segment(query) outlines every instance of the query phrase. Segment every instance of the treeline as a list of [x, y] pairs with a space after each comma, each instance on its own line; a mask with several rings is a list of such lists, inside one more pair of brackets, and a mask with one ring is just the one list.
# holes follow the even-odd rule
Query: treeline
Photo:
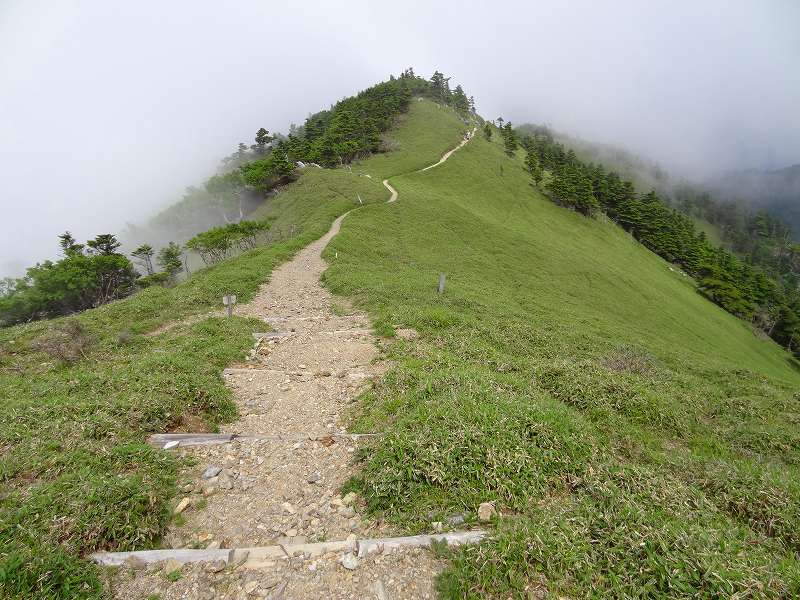
[[119, 251], [120, 243], [113, 234], [101, 234], [84, 244], [79, 244], [69, 232], [59, 235], [62, 258], [55, 261], [46, 261], [28, 269], [24, 278], [0, 280], [0, 326], [8, 326], [40, 319], [72, 314], [129, 296], [139, 289], [157, 285], [166, 286], [176, 284], [181, 273], [189, 274], [187, 251], [196, 252], [208, 266], [230, 256], [233, 250], [245, 251], [257, 247], [259, 236], [271, 229], [268, 221], [243, 221], [207, 230], [193, 237], [184, 246], [171, 241], [156, 251], [150, 244], [142, 244], [131, 252], [132, 260]]
[[[182, 200], [160, 214], [149, 225], [150, 229], [178, 231], [187, 237], [212, 225], [240, 221], [278, 187], [291, 181], [296, 176], [296, 168], [309, 165], [327, 168], [345, 165], [374, 153], [391, 150], [383, 136], [399, 115], [407, 110], [413, 96], [424, 96], [451, 107], [466, 115], [475, 108], [474, 98], [467, 96], [460, 84], [451, 90], [450, 79], [437, 70], [429, 80], [417, 76], [410, 67], [399, 75], [336, 103], [329, 109], [310, 115], [301, 126], [292, 125], [288, 134], [272, 133], [262, 127], [256, 132], [253, 144], [239, 143], [236, 151], [223, 159], [218, 173], [207, 180], [202, 187], [188, 187]], [[133, 228], [129, 237], [141, 239], [147, 237], [147, 232]]]
[[16, 279], [5, 279], [0, 287], [0, 324], [7, 325], [82, 311], [128, 295], [135, 289], [138, 276], [129, 259], [118, 251], [120, 244], [114, 235], [108, 234], [99, 235], [85, 244], [80, 244], [68, 231], [58, 237], [63, 257], [56, 261], [46, 261], [28, 269], [25, 277]]
[[411, 99], [415, 96], [426, 96], [465, 113], [474, 110], [474, 98], [468, 98], [460, 84], [451, 91], [448, 78], [437, 70], [429, 80], [416, 76], [413, 69], [407, 69], [399, 76], [371, 87], [354, 96], [340, 100], [329, 109], [310, 115], [300, 127], [292, 127], [288, 135], [272, 134], [262, 128], [256, 133], [255, 143], [249, 147], [242, 142], [237, 152], [224, 161], [227, 166], [236, 165], [235, 169], [209, 179], [205, 185], [206, 192], [223, 202], [247, 188], [259, 191], [262, 195], [291, 178], [296, 166], [314, 165], [322, 167], [337, 167], [388, 149], [382, 137], [400, 114], [408, 110]]
[[[692, 219], [669, 205], [654, 191], [644, 194], [637, 193], [632, 182], [621, 178], [617, 173], [606, 171], [601, 165], [581, 162], [574, 153], [555, 140], [548, 129], [535, 127], [532, 134], [518, 134], [520, 143], [526, 152], [526, 166], [537, 184], [544, 180], [544, 189], [554, 202], [589, 216], [601, 211], [631, 234], [634, 238], [666, 260], [679, 266], [698, 281], [698, 291], [729, 312], [752, 323], [790, 351], [800, 356], [800, 295], [796, 284], [774, 277], [751, 261], [737, 257], [733, 252], [711, 245], [703, 232], [698, 232]], [[541, 172], [545, 170], [550, 174], [546, 178]]]
[[795, 290], [800, 284], [800, 245], [794, 241], [790, 226], [780, 219], [764, 211], [754, 210], [745, 204], [716, 198], [712, 193], [699, 187], [687, 184], [682, 184], [673, 187], [667, 195], [669, 202], [684, 213], [703, 219], [716, 226], [727, 247], [746, 260], [760, 267], [773, 276], [779, 279], [786, 288]]
[[[448, 78], [438, 71], [428, 80], [416, 76], [411, 68], [401, 74], [336, 103], [329, 109], [309, 116], [302, 127], [292, 127], [288, 136], [272, 134], [264, 128], [259, 128], [251, 145], [240, 143], [236, 152], [224, 159], [221, 171], [207, 180], [202, 188], [189, 188], [180, 206], [180, 216], [199, 224], [197, 213], [210, 208], [224, 224], [196, 233], [183, 245], [171, 241], [156, 251], [151, 244], [141, 244], [130, 254], [143, 273], [138, 271], [130, 259], [118, 251], [120, 244], [112, 234], [103, 234], [85, 244], [78, 244], [68, 232], [61, 236], [62, 257], [56, 261], [47, 261], [29, 269], [25, 277], [0, 281], [0, 326], [79, 312], [129, 295], [138, 289], [154, 285], [174, 285], [182, 271], [189, 275], [187, 251], [196, 252], [207, 266], [230, 256], [235, 249], [242, 251], [256, 247], [258, 236], [269, 230], [269, 223], [246, 221], [246, 213], [276, 187], [293, 180], [296, 168], [311, 164], [321, 167], [335, 167], [386, 149], [381, 137], [391, 126], [398, 115], [407, 110], [413, 96], [427, 96], [465, 114], [474, 110], [474, 100], [467, 97], [460, 85], [451, 91]], [[180, 239], [182, 233], [172, 229], [172, 235]], [[169, 210], [161, 218], [175, 217]], [[176, 218], [171, 225], [178, 226], [181, 218]]]

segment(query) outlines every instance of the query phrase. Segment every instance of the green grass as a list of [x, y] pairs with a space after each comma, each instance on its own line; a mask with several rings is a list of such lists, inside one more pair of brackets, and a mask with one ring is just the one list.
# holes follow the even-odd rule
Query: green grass
[[[213, 425], [235, 417], [230, 395], [218, 375], [221, 367], [244, 356], [254, 324], [242, 319], [207, 319], [153, 336], [140, 335], [163, 324], [215, 308], [224, 292], [248, 300], [276, 265], [325, 232], [335, 217], [365, 202], [345, 219], [342, 231], [327, 248], [326, 285], [370, 313], [395, 365], [382, 382], [362, 397], [353, 427], [388, 434], [360, 456], [363, 468], [349, 486], [364, 495], [370, 510], [409, 530], [430, 530], [430, 522], [494, 499], [501, 513], [489, 542], [457, 551], [438, 585], [444, 598], [528, 597], [539, 588], [556, 597], [793, 597], [800, 594], [800, 432], [800, 376], [796, 362], [777, 346], [697, 294], [693, 283], [608, 221], [587, 219], [550, 203], [528, 183], [520, 158], [508, 159], [497, 142], [478, 137], [435, 170], [403, 175], [433, 162], [457, 142], [465, 127], [451, 112], [427, 101], [417, 102], [394, 136], [397, 150], [336, 171], [307, 170], [258, 211], [284, 229], [293, 225], [297, 236], [207, 268], [173, 290], [155, 289], [78, 317], [97, 339], [84, 360], [65, 368], [32, 349], [30, 342], [55, 326], [52, 322], [0, 330], [1, 415], [0, 592], [11, 597], [97, 597], [102, 594], [97, 573], [82, 557], [97, 548], [142, 548], [157, 544], [168, 522], [179, 464], [168, 454], [143, 445], [145, 437], [194, 414]], [[401, 196], [390, 206], [380, 180], [390, 176]], [[391, 337], [397, 327], [412, 327], [421, 333], [415, 342]], [[448, 274], [444, 295], [435, 293], [439, 271]], [[129, 343], [117, 342], [122, 331], [134, 333]]]
[[[147, 435], [185, 424], [187, 417], [212, 427], [236, 417], [235, 405], [219, 374], [226, 365], [244, 358], [252, 343], [251, 332], [264, 327], [244, 318], [189, 320], [158, 335], [143, 335], [161, 326], [220, 308], [222, 294], [233, 293], [246, 303], [275, 267], [327, 231], [335, 217], [359, 206], [385, 201], [390, 193], [380, 184], [380, 175], [394, 169], [390, 156], [378, 156], [350, 170], [303, 169], [298, 180], [267, 201], [257, 216], [276, 218], [274, 226], [295, 233], [294, 237], [246, 253], [197, 272], [174, 289], [148, 288], [136, 296], [75, 316], [94, 339], [82, 360], [65, 366], [34, 347], [37, 339], [52, 337], [62, 320], [42, 322], [0, 330], [0, 597], [29, 598], [97, 598], [104, 595], [97, 570], [84, 557], [100, 549], [128, 550], [157, 546], [169, 523], [180, 462], [172, 455], [145, 445]], [[403, 145], [395, 154], [402, 165], [434, 162], [446, 148], [456, 144], [463, 128], [452, 112], [441, 110], [445, 118], [430, 119], [434, 107], [428, 102], [415, 103], [394, 133]], [[413, 154], [405, 144], [419, 135]], [[358, 176], [359, 169], [372, 171], [373, 178]]]
[[[496, 500], [504, 514], [491, 542], [461, 551], [439, 583], [444, 597], [528, 597], [528, 591], [539, 587], [568, 597], [795, 596], [800, 593], [800, 474], [800, 376], [797, 363], [771, 341], [756, 337], [749, 326], [699, 296], [693, 283], [605, 219], [590, 220], [550, 203], [530, 185], [519, 158], [508, 159], [497, 144], [478, 137], [438, 169], [393, 178], [400, 201], [351, 214], [325, 254], [339, 256], [324, 276], [332, 291], [352, 298], [379, 322], [418, 329], [422, 336], [415, 342], [396, 341], [389, 355], [396, 365], [380, 385], [364, 396], [354, 425], [362, 430], [384, 430], [387, 436], [362, 456], [362, 470], [351, 486], [365, 496], [370, 509], [413, 531], [430, 529], [429, 510], [441, 515], [475, 509], [481, 501]], [[445, 294], [436, 294], [438, 272], [448, 274]]]

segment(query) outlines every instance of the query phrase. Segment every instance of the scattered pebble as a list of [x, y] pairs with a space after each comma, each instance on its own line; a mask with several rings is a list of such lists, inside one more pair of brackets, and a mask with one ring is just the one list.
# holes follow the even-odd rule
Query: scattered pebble
[[484, 522], [489, 522], [496, 513], [494, 502], [484, 502], [479, 505], [478, 512], [478, 517], [479, 521]]
[[349, 570], [353, 570], [357, 568], [359, 564], [359, 559], [352, 553], [347, 552], [342, 558], [340, 562], [344, 568]]
[[177, 515], [183, 512], [190, 505], [192, 501], [190, 497], [185, 497], [178, 503], [173, 512], [173, 514]]
[[206, 480], [213, 478], [220, 474], [222, 470], [222, 468], [218, 466], [213, 465], [209, 465], [203, 473], [201, 477]]

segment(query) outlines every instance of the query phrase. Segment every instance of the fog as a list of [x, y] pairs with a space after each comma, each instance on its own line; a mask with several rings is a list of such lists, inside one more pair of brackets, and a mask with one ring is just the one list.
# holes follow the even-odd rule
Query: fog
[[138, 222], [179, 198], [185, 185], [200, 183], [241, 140], [250, 143], [257, 127], [284, 131], [313, 112], [409, 66], [425, 76], [439, 68], [475, 96], [479, 113], [490, 118], [500, 115], [515, 122], [545, 122], [566, 133], [628, 147], [679, 173], [702, 178], [730, 169], [783, 167], [800, 161], [800, 3], [793, 1], [621, 2], [332, 2], [274, 3], [261, 0], [154, 2], [0, 0], [0, 215], [0, 275], [19, 275], [23, 267], [57, 254], [56, 234], [68, 229], [81, 239], [103, 232], [119, 232], [127, 222]]

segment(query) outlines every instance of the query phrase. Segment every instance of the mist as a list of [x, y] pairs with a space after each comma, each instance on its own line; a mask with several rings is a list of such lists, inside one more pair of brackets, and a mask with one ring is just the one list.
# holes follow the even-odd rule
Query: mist
[[519, 2], [406, 2], [401, 5], [363, 2], [272, 3], [244, 0], [226, 5], [208, 2], [5, 1], [0, 3], [0, 206], [0, 276], [21, 274], [24, 267], [57, 254], [57, 234], [68, 229], [81, 240], [105, 232], [119, 233], [127, 222], [140, 222], [179, 199], [186, 185], [200, 184], [239, 142], [250, 143], [258, 127], [284, 132], [309, 114], [410, 66], [427, 77], [437, 68], [474, 96], [481, 116], [547, 124], [567, 134], [627, 147], [686, 177], [707, 178], [735, 169], [777, 169], [800, 161], [800, 5], [795, 2], [572, 2], [568, 4]]

